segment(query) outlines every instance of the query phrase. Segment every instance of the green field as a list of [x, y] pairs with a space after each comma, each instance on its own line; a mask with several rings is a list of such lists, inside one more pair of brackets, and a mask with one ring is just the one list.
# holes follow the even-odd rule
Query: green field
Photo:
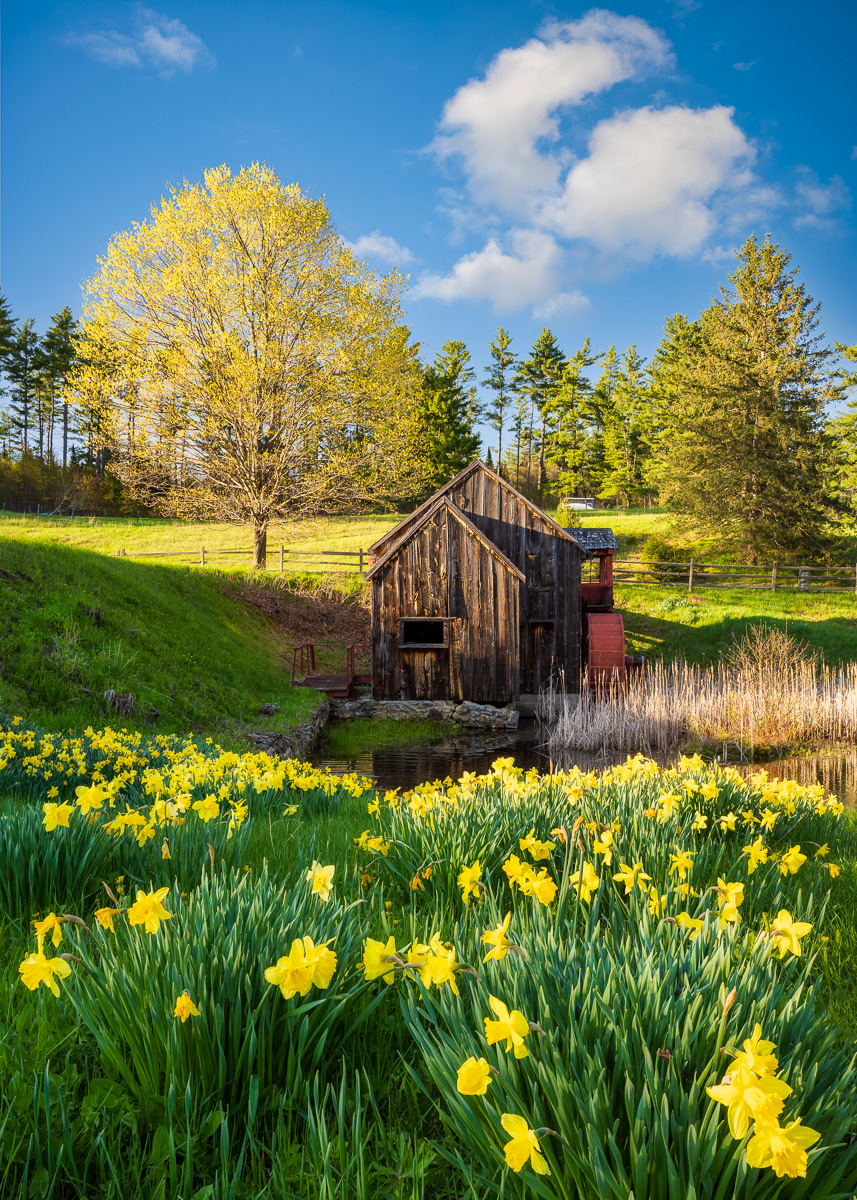
[[[109, 689], [134, 696], [136, 717], [125, 724], [150, 731], [215, 733], [219, 738], [239, 737], [249, 729], [282, 729], [306, 719], [319, 703], [317, 693], [290, 688], [290, 659], [272, 636], [269, 623], [261, 613], [234, 596], [231, 581], [219, 573], [119, 559], [53, 541], [42, 531], [37, 539], [3, 537], [0, 541], [0, 709], [10, 716], [21, 713], [48, 730], [111, 723], [102, 694]], [[258, 710], [263, 703], [278, 703], [281, 711], [274, 717], [261, 717]]]

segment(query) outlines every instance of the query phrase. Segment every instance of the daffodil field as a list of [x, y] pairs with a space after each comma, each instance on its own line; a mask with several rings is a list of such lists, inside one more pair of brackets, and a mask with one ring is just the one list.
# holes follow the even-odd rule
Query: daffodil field
[[103, 730], [46, 735], [13, 718], [0, 725], [0, 1196], [183, 1200], [545, 1197], [554, 1200], [851, 1198], [857, 1184], [857, 1071], [853, 1035], [830, 1019], [832, 930], [843, 920], [837, 890], [854, 886], [855, 819], [832, 795], [684, 757], [666, 771], [639, 756], [611, 769], [540, 776], [499, 758], [490, 773], [382, 794], [358, 776], [335, 777], [299, 762], [223, 751], [210, 741]]

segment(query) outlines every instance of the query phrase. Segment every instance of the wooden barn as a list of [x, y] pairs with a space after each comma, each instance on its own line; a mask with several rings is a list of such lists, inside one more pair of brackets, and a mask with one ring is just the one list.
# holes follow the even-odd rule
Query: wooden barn
[[568, 691], [579, 691], [581, 663], [581, 563], [587, 550], [571, 535], [481, 461], [475, 461], [370, 548], [367, 578], [372, 584], [373, 698], [377, 700], [449, 699], [504, 704], [537, 692], [550, 681]]

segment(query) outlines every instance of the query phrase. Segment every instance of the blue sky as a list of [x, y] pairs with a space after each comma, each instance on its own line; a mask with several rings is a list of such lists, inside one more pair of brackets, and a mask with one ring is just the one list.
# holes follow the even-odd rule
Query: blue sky
[[199, 178], [206, 167], [261, 160], [314, 195], [325, 194], [340, 233], [382, 271], [394, 262], [412, 276], [405, 302], [410, 326], [430, 357], [448, 336], [466, 339], [480, 370], [498, 324], [508, 329], [523, 352], [547, 324], [571, 353], [589, 336], [595, 349], [631, 344], [650, 357], [669, 313], [698, 314], [732, 266], [732, 251], [753, 230], [789, 247], [811, 293], [822, 302], [823, 326], [831, 339], [857, 342], [854, 190], [857, 185], [857, 109], [853, 60], [857, 13], [854, 4], [718, 0], [648, 0], [596, 9], [570, 4], [482, 2], [372, 3], [165, 0], [163, 5], [12, 0], [3, 13], [2, 286], [18, 317], [34, 316], [40, 330], [64, 303], [80, 309], [80, 287], [114, 232], [142, 219], [170, 182]]

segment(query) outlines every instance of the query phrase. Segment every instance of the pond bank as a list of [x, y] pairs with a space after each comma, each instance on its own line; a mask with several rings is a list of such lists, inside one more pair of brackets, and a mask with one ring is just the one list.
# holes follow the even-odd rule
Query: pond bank
[[[464, 772], [485, 773], [497, 757], [514, 757], [516, 765], [544, 773], [577, 765], [583, 770], [600, 769], [626, 760], [627, 750], [598, 753], [571, 751], [558, 758], [552, 757], [546, 743], [548, 731], [535, 720], [521, 720], [516, 731], [482, 733], [470, 731], [449, 732], [434, 726], [426, 739], [402, 741], [384, 733], [384, 728], [368, 730], [365, 743], [349, 738], [344, 746], [324, 738], [317, 743], [310, 757], [313, 764], [338, 775], [355, 772], [372, 778], [380, 789], [408, 788], [447, 777], [456, 781]], [[827, 749], [816, 755], [793, 755], [763, 762], [730, 762], [744, 775], [764, 769], [771, 778], [793, 779], [805, 787], [818, 782], [848, 805], [857, 807], [857, 747]], [[679, 752], [654, 756], [662, 766], [677, 760]]]

